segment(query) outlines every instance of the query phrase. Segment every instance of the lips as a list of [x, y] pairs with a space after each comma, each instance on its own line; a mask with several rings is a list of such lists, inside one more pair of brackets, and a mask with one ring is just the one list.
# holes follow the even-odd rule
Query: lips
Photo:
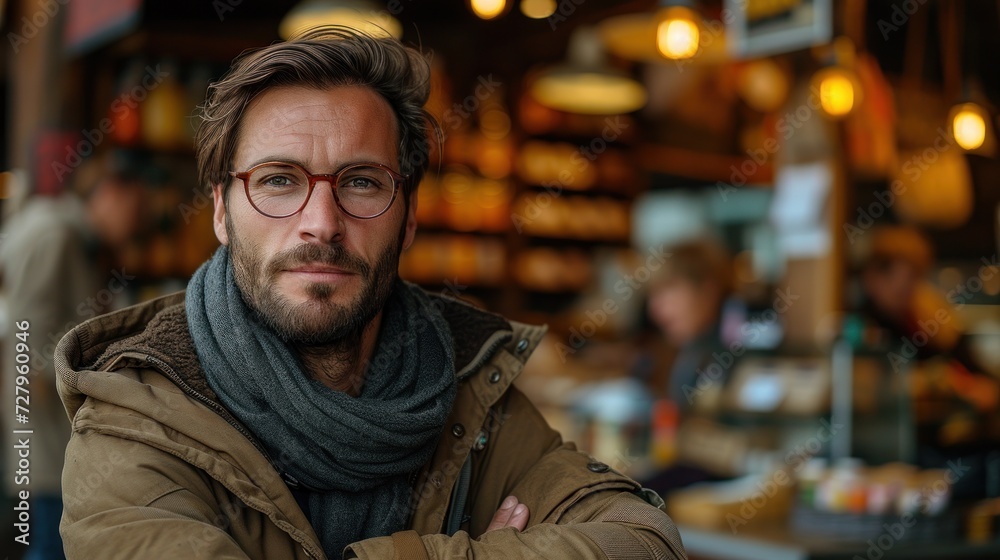
[[340, 268], [324, 265], [313, 264], [297, 266], [285, 269], [290, 272], [320, 274], [328, 274], [345, 275], [354, 274], [353, 272]]
[[270, 274], [274, 277], [280, 274], [289, 273], [306, 280], [319, 281], [332, 281], [345, 280], [352, 276], [367, 276], [368, 268], [363, 260], [348, 253], [342, 245], [330, 245], [302, 244], [278, 255], [268, 267]]

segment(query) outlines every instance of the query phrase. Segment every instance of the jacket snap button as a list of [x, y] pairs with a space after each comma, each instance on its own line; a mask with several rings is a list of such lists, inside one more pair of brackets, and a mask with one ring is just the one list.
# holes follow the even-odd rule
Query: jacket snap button
[[588, 470], [597, 473], [604, 473], [610, 470], [610, 468], [607, 464], [597, 461], [592, 461], [587, 466]]
[[528, 348], [529, 342], [527, 339], [522, 339], [517, 343], [516, 350], [518, 353], [522, 353]]
[[472, 448], [475, 451], [481, 451], [485, 448], [488, 441], [488, 436], [485, 430], [481, 430]]
[[494, 383], [494, 384], [499, 382], [501, 378], [501, 374], [499, 370], [494, 370], [491, 374], [489, 378], [490, 383]]
[[451, 432], [456, 437], [461, 437], [465, 434], [465, 430], [463, 424], [457, 423], [453, 425]]

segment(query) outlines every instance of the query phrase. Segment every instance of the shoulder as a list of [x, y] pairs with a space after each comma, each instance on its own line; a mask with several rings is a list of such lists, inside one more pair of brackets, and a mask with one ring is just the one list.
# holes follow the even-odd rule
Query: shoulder
[[510, 320], [498, 314], [478, 308], [464, 301], [443, 293], [425, 292], [434, 307], [438, 309], [449, 326], [455, 351], [456, 374], [460, 378], [465, 378], [490, 365], [496, 365], [497, 354], [505, 354], [514, 360], [501, 360], [506, 364], [512, 366], [518, 363], [523, 364], [535, 349], [547, 329], [545, 326], [530, 325]]

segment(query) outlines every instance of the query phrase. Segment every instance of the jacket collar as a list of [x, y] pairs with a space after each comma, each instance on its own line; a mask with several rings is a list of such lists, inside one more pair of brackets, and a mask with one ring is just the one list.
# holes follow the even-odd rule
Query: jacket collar
[[[165, 363], [192, 389], [215, 402], [219, 401], [208, 384], [196, 355], [184, 312], [184, 292], [179, 292], [89, 320], [70, 331], [57, 345], [55, 362], [68, 391], [62, 396], [71, 417], [86, 398], [76, 390], [78, 377], [82, 371], [99, 369], [108, 371], [134, 364], [129, 363], [140, 358], [147, 366], [150, 358]], [[544, 329], [511, 322], [499, 315], [478, 309], [456, 299], [441, 295], [429, 294], [450, 326], [455, 352], [455, 371], [458, 379], [466, 379], [482, 369], [498, 351], [521, 356], [521, 364], [529, 356], [540, 339]], [[503, 387], [512, 381], [516, 374], [504, 380]]]

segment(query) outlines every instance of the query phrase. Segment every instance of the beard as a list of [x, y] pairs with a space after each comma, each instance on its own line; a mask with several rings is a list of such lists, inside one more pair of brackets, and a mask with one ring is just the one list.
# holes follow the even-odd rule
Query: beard
[[[401, 241], [387, 246], [378, 255], [374, 265], [348, 252], [342, 244], [321, 245], [305, 243], [276, 255], [267, 263], [264, 259], [264, 252], [253, 243], [239, 240], [227, 212], [226, 225], [235, 279], [244, 300], [260, 321], [274, 331], [284, 342], [298, 346], [329, 347], [347, 350], [358, 345], [366, 328], [384, 308], [394, 286], [401, 249]], [[309, 283], [306, 287], [307, 301], [295, 304], [277, 290], [277, 277], [283, 270], [304, 264], [322, 264], [336, 267], [358, 276], [363, 284], [360, 293], [351, 301], [344, 303], [333, 302], [330, 298], [338, 288], [325, 283]]]

